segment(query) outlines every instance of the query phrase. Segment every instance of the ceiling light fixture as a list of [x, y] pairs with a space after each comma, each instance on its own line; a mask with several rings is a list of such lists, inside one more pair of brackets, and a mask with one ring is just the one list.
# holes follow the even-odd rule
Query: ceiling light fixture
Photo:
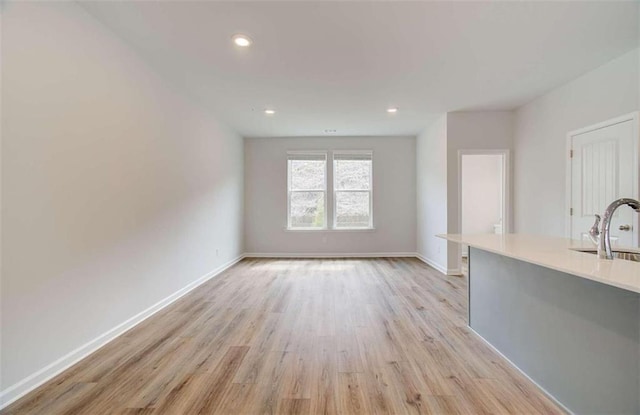
[[268, 115], [272, 115], [275, 114], [275, 110], [271, 109], [266, 109], [265, 108], [264, 113]]
[[251, 45], [252, 43], [251, 39], [247, 36], [242, 34], [237, 34], [232, 37], [232, 39], [235, 44], [236, 45], [240, 47], [247, 47]]
[[388, 113], [397, 113], [398, 109], [399, 108], [393, 107], [389, 108], [387, 110]]

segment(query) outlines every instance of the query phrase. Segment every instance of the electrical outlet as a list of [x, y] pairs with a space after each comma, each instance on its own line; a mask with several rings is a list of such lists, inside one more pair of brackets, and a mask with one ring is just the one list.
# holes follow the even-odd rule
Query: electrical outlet
[[216, 257], [219, 257], [219, 249], [216, 249], [215, 253], [216, 251]]

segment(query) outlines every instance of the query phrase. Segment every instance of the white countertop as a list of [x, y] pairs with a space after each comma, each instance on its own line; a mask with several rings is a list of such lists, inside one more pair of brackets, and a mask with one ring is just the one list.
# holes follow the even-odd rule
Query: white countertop
[[502, 235], [492, 234], [470, 235], [446, 234], [437, 236], [452, 242], [461, 243], [476, 248], [538, 265], [595, 281], [630, 291], [640, 293], [640, 263], [621, 259], [607, 260], [600, 259], [594, 254], [574, 251], [569, 248], [594, 248], [594, 245], [587, 241], [583, 242], [564, 238], [522, 234], [506, 234]]

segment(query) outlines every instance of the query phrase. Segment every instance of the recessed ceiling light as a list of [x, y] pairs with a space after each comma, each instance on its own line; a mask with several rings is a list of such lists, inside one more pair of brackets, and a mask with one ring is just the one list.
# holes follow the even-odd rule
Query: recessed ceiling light
[[275, 114], [275, 110], [271, 109], [266, 109], [265, 108], [264, 113], [268, 115], [272, 115]]
[[328, 134], [333, 134], [337, 133], [337, 130], [333, 129], [325, 129], [324, 132]]
[[399, 108], [393, 107], [389, 108], [387, 110], [388, 113], [397, 113], [398, 109]]
[[251, 40], [248, 36], [241, 34], [237, 34], [232, 37], [233, 42], [238, 46], [241, 47], [246, 47], [250, 46], [252, 42]]

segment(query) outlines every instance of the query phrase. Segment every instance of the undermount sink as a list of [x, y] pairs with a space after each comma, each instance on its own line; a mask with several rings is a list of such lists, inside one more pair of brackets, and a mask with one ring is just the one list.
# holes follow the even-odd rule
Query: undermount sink
[[[636, 262], [640, 262], [640, 252], [634, 250], [626, 249], [613, 249], [612, 252], [615, 259], [620, 259], [632, 261]], [[569, 248], [574, 251], [592, 254], [597, 254], [597, 248]]]

